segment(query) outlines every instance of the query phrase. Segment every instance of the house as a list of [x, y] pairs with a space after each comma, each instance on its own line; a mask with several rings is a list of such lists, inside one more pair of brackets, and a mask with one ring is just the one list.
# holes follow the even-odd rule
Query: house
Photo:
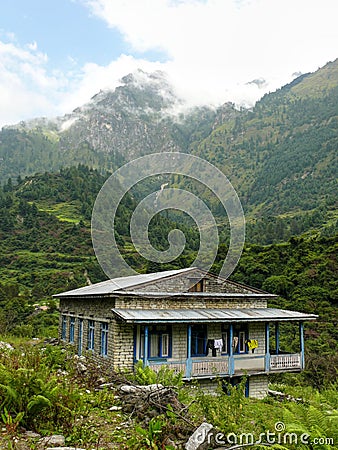
[[[262, 399], [267, 393], [268, 373], [297, 372], [304, 368], [304, 344], [303, 325], [305, 321], [316, 319], [316, 315], [267, 307], [268, 300], [277, 296], [200, 271], [197, 267], [117, 278], [55, 295], [60, 300], [60, 339], [76, 346], [79, 355], [90, 350], [96, 358], [106, 360], [116, 369], [132, 370], [139, 360], [157, 372], [164, 364], [176, 372], [182, 372], [185, 381], [197, 379], [205, 389], [214, 390], [217, 385], [217, 380], [221, 378], [233, 384], [238, 382], [245, 373], [247, 377], [246, 395]], [[283, 328], [286, 322], [296, 324], [295, 353], [285, 353], [282, 348]]]

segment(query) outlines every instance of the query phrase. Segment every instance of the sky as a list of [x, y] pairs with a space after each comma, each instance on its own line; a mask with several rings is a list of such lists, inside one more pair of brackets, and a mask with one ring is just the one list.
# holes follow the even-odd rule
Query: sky
[[140, 68], [146, 72], [165, 71], [178, 96], [184, 99], [189, 106], [208, 104], [217, 106], [228, 101], [245, 106], [252, 105], [267, 92], [271, 92], [286, 84], [300, 74], [314, 71], [338, 57], [338, 0], [1, 0], [0, 19], [0, 127], [36, 117], [53, 117], [68, 113], [85, 103], [100, 90], [112, 89], [121, 84], [120, 78]]

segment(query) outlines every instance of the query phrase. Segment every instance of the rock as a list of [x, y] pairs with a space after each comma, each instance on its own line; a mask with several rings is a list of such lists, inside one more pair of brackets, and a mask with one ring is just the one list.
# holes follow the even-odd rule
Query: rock
[[117, 411], [122, 410], [122, 407], [120, 406], [113, 406], [108, 409], [111, 411]]
[[213, 425], [206, 422], [205, 422], [200, 425], [190, 437], [186, 444], [185, 445], [185, 449], [188, 450], [205, 450], [209, 448], [210, 444], [208, 438], [209, 433], [213, 429]]
[[81, 448], [75, 447], [49, 447], [45, 450], [86, 450]]
[[49, 447], [45, 450], [86, 450], [81, 448], [75, 447]]
[[77, 364], [77, 368], [80, 372], [84, 372], [87, 371], [87, 367], [83, 364], [80, 362]]
[[167, 438], [165, 442], [165, 445], [171, 448], [176, 449], [178, 448], [175, 442], [169, 438]]
[[8, 350], [12, 350], [15, 348], [12, 345], [6, 342], [0, 341], [0, 349]]
[[48, 338], [44, 340], [44, 344], [52, 345], [55, 346], [60, 344], [59, 339], [55, 338]]
[[102, 384], [101, 384], [97, 387], [100, 389], [108, 388], [110, 389], [114, 389], [116, 387], [115, 383], [104, 383]]
[[49, 436], [41, 438], [39, 442], [44, 445], [54, 445], [63, 446], [65, 443], [65, 437], [62, 435], [51, 435], [53, 436]]
[[125, 393], [137, 393], [135, 394], [142, 392], [151, 392], [163, 389], [164, 386], [161, 384], [150, 384], [152, 385], [148, 385], [142, 386], [144, 385], [139, 386], [127, 385], [122, 385], [120, 388], [121, 391]]
[[40, 434], [30, 431], [26, 431], [25, 433], [25, 437], [30, 438], [40, 438], [41, 436]]

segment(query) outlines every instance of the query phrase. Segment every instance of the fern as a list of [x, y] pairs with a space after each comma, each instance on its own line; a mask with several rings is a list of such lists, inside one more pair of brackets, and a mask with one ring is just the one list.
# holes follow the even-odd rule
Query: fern
[[52, 404], [49, 399], [41, 395], [37, 395], [28, 403], [27, 408], [28, 413], [35, 415], [39, 413], [44, 409], [52, 406]]
[[18, 398], [18, 394], [16, 390], [10, 386], [8, 385], [0, 384], [0, 388], [2, 401], [1, 404], [1, 408], [5, 407], [9, 408], [10, 407], [16, 403]]

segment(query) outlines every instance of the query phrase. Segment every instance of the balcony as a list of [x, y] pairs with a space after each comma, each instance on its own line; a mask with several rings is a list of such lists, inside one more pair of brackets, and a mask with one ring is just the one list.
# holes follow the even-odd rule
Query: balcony
[[302, 368], [301, 359], [301, 354], [299, 353], [295, 353], [293, 354], [286, 354], [270, 355], [270, 372], [279, 371], [299, 370]]
[[202, 358], [192, 358], [180, 361], [176, 360], [154, 361], [149, 360], [147, 365], [157, 373], [164, 365], [176, 373], [183, 373], [183, 379], [200, 378], [207, 378], [221, 376], [230, 376], [248, 374], [257, 374], [273, 372], [294, 371], [302, 370], [301, 353], [295, 353], [293, 354], [263, 355], [254, 355], [250, 354], [236, 355], [232, 357], [226, 356], [211, 358], [206, 357]]

